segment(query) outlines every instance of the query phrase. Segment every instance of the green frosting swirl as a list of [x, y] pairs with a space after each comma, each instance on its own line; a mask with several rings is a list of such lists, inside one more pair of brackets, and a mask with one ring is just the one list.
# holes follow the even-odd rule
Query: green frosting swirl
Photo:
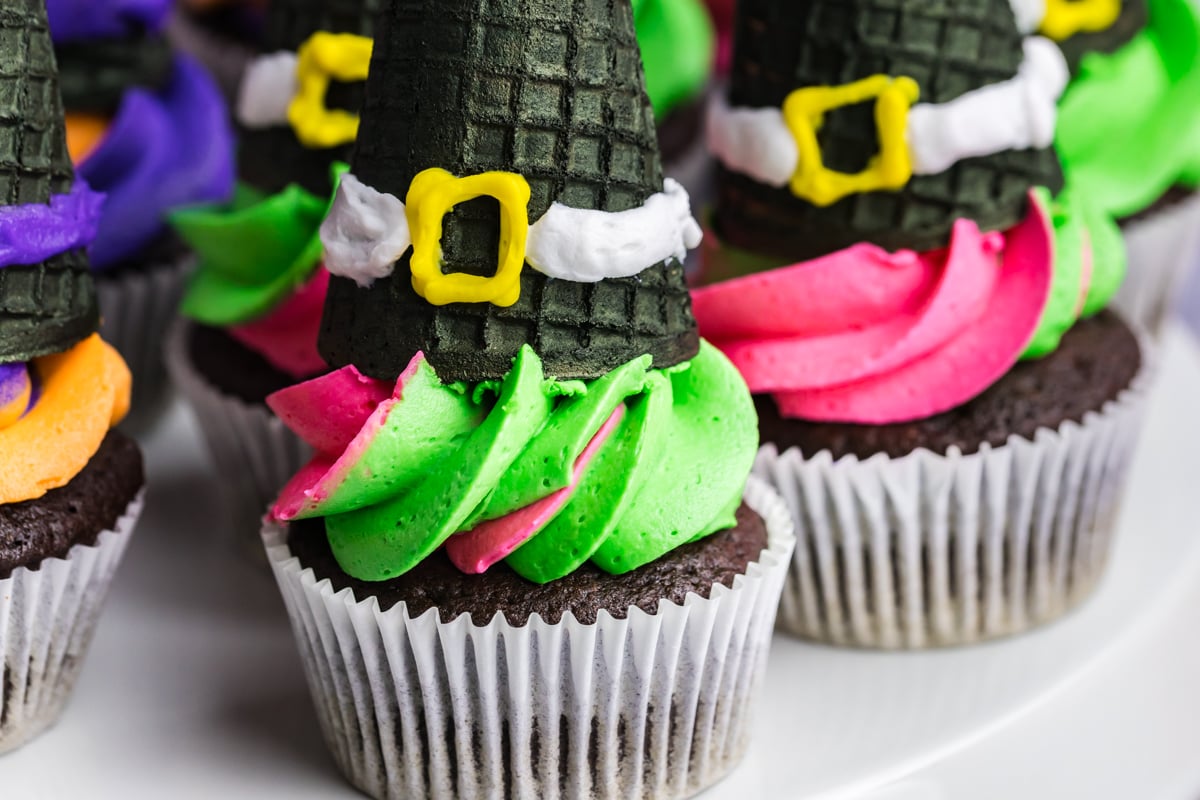
[[1056, 350], [1064, 334], [1081, 318], [1087, 318], [1102, 310], [1116, 293], [1126, 273], [1126, 253], [1119, 227], [1107, 213], [1082, 199], [1078, 191], [1069, 185], [1055, 198], [1044, 188], [1035, 189], [1035, 197], [1054, 225], [1054, 267], [1050, 294], [1035, 334], [1022, 358], [1031, 359], [1042, 357]]
[[543, 583], [560, 578], [588, 561], [616, 575], [654, 560], [681, 545], [732, 526], [758, 444], [756, 416], [748, 390], [733, 365], [706, 342], [695, 359], [667, 370], [651, 370], [649, 356], [640, 357], [591, 382], [547, 380], [535, 352], [526, 345], [503, 381], [472, 387], [442, 384], [424, 360], [405, 381], [401, 395], [344, 475], [296, 518], [323, 517], [333, 553], [346, 573], [363, 580], [386, 580], [412, 569], [454, 534], [510, 514], [571, 485], [573, 467], [598, 430], [623, 402], [627, 410], [556, 515], [506, 559], [527, 580]]
[[700, 95], [708, 84], [714, 62], [716, 35], [710, 16], [700, 0], [633, 0], [637, 37], [645, 69], [646, 88], [657, 118], [661, 121], [673, 110]]
[[1200, 12], [1191, 0], [1149, 0], [1149, 25], [1127, 44], [1112, 54], [1092, 53], [1086, 56], [1060, 104], [1057, 144], [1067, 177], [1078, 193], [1117, 219], [1134, 214], [1155, 203], [1172, 185], [1200, 186]]
[[[191, 279], [181, 307], [182, 314], [209, 326], [228, 326], [242, 324], [265, 316], [307, 280], [323, 256], [318, 232], [333, 198], [321, 198], [293, 183], [281, 192], [270, 196], [240, 182], [230, 204], [194, 207], [173, 212], [170, 219], [177, 232], [198, 255], [198, 267]], [[334, 183], [346, 169], [346, 165], [335, 166]]]

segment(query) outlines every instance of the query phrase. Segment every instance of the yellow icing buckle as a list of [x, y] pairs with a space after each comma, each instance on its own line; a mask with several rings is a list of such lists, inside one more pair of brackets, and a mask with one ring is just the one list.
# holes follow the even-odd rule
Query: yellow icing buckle
[[1051, 39], [1061, 41], [1081, 32], [1092, 33], [1105, 30], [1112, 26], [1120, 16], [1121, 8], [1121, 0], [1046, 0], [1044, 17], [1040, 29], [1041, 33]]
[[[912, 177], [912, 165], [906, 137], [908, 111], [919, 97], [919, 86], [912, 78], [878, 75], [838, 87], [809, 87], [796, 90], [787, 97], [783, 105], [783, 116], [797, 144], [798, 167], [790, 182], [792, 193], [818, 206], [828, 206], [851, 194], [880, 190], [895, 190], [904, 186]], [[876, 97], [875, 116], [881, 150], [862, 172], [851, 174], [828, 170], [824, 165], [817, 137], [826, 112], [865, 101]]]
[[371, 38], [350, 34], [336, 34], [317, 31], [299, 48], [297, 63], [297, 92], [288, 109], [288, 119], [301, 143], [310, 148], [329, 148], [351, 143], [356, 139], [360, 115], [339, 109], [329, 109], [325, 104], [326, 94], [332, 79], [347, 82], [365, 81], [368, 75], [373, 43]]
[[[504, 308], [515, 304], [520, 296], [520, 275], [525, 260], [526, 244], [529, 229], [528, 208], [531, 192], [526, 178], [513, 173], [493, 171], [460, 179], [440, 168], [430, 168], [414, 177], [406, 199], [406, 212], [413, 249], [411, 260], [412, 284], [415, 291], [433, 305], [443, 305], [456, 302], [491, 303]], [[440, 243], [443, 231], [443, 219], [457, 204], [484, 196], [494, 197], [500, 203], [501, 223], [498, 268], [493, 276], [485, 277], [459, 273], [442, 273]]]

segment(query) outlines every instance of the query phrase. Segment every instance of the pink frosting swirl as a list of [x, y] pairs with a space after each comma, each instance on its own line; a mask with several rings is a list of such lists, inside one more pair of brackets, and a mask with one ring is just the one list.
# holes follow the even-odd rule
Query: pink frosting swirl
[[906, 251], [891, 253], [864, 243], [819, 259], [750, 275], [693, 290], [693, 307], [702, 335], [722, 350], [740, 371], [753, 393], [772, 393], [783, 416], [816, 421], [885, 424], [927, 418], [965, 403], [992, 385], [1016, 363], [1037, 329], [1052, 284], [1053, 226], [1037, 203], [1031, 201], [1029, 217], [1006, 234], [982, 233], [972, 221], [958, 220], [948, 249], [922, 254]]

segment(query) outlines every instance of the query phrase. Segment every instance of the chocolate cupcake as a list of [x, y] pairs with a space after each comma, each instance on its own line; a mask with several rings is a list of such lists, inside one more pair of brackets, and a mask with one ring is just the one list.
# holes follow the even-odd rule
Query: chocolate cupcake
[[373, 797], [686, 797], [727, 775], [744, 752], [791, 542], [787, 510], [763, 485], [746, 483], [757, 442], [752, 401], [733, 365], [696, 335], [680, 261], [700, 234], [679, 184], [663, 179], [629, 4], [530, 6], [520, 0], [390, 1], [381, 18], [355, 155], [321, 231], [331, 278], [319, 346], [336, 371], [271, 396], [268, 403], [318, 454], [280, 493], [263, 536], [287, 604], [327, 742], [350, 782]]
[[264, 52], [247, 70], [237, 105], [240, 140], [238, 188], [233, 203], [188, 209], [173, 215], [175, 228], [200, 257], [180, 309], [185, 319], [171, 335], [169, 367], [196, 412], [219, 473], [244, 476], [242, 480], [221, 482], [240, 542], [256, 557], [262, 555], [258, 537], [262, 509], [312, 453], [271, 415], [264, 402], [268, 394], [328, 370], [317, 349], [317, 334], [329, 276], [323, 267], [318, 229], [328, 209], [338, 171], [352, 150], [379, 0], [274, 0], [265, 19]]
[[161, 346], [174, 315], [193, 259], [183, 242], [168, 229], [167, 213], [178, 206], [226, 199], [232, 191], [232, 135], [223, 101], [212, 79], [196, 61], [173, 52], [161, 31], [171, 0], [153, 0], [132, 4], [100, 0], [46, 0], [67, 113], [67, 145], [81, 178], [106, 197], [97, 235], [88, 252], [100, 297], [103, 335], [117, 347], [134, 371], [137, 409], [147, 409], [162, 397], [166, 383]]
[[1119, 4], [1099, 4], [1087, 15], [1072, 13], [1068, 3], [1048, 5], [1040, 27], [1059, 42], [1071, 61], [1075, 72], [1061, 103], [1057, 144], [1069, 181], [1121, 223], [1132, 268], [1114, 303], [1133, 323], [1154, 333], [1161, 329], [1185, 275], [1200, 256], [1200, 78], [1200, 11], [1191, 0], [1124, 0]]
[[137, 445], [109, 428], [121, 420], [129, 406], [130, 374], [120, 357], [95, 334], [99, 319], [86, 250], [96, 234], [101, 199], [81, 180], [76, 180], [68, 156], [57, 73], [43, 0], [17, 0], [0, 7], [0, 120], [0, 290], [0, 600], [0, 754], [21, 745], [55, 723], [72, 691], [109, 584], [141, 508], [142, 464]]
[[693, 306], [702, 333], [731, 358], [758, 397], [762, 445], [755, 472], [773, 482], [790, 504], [800, 537], [780, 620], [791, 633], [834, 643], [889, 648], [961, 644], [1025, 630], [1057, 618], [1088, 595], [1104, 568], [1122, 482], [1136, 437], [1144, 392], [1145, 356], [1134, 333], [1104, 307], [1120, 283], [1125, 264], [1114, 222], [1072, 186], [1063, 187], [1053, 144], [1055, 105], [1069, 74], [1062, 52], [1045, 38], [1023, 38], [1007, 0], [978, 0], [934, 7], [921, 2], [741, 0], [729, 100], [714, 108], [709, 138], [721, 163], [718, 198]]

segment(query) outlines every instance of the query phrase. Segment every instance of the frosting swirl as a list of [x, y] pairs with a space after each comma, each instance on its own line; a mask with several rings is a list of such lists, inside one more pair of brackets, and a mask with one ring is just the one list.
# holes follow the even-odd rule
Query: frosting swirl
[[1127, 44], [1111, 54], [1091, 53], [1082, 60], [1078, 76], [1070, 84], [1060, 106], [1057, 145], [1069, 182], [1093, 203], [1117, 218], [1133, 215], [1151, 205], [1173, 185], [1200, 186], [1200, 12], [1190, 0], [1149, 0], [1149, 24]]
[[661, 121], [673, 110], [702, 94], [712, 71], [716, 38], [712, 21], [700, 0], [633, 0], [637, 38], [645, 67], [646, 89], [657, 118]]
[[130, 395], [130, 374], [121, 357], [95, 334], [63, 353], [39, 358], [28, 364], [11, 364], [0, 367], [0, 503], [6, 504], [35, 499], [66, 484], [83, 469], [99, 447], [109, 428], [118, 423], [128, 411]]
[[[1025, 221], [1006, 234], [982, 233], [972, 221], [958, 220], [948, 249], [921, 254], [906, 251], [891, 253], [864, 243], [819, 259], [704, 286], [693, 291], [694, 309], [702, 334], [723, 350], [742, 373], [752, 392], [773, 394], [783, 415], [819, 421], [883, 424], [926, 418], [959, 405], [982, 392], [1011, 368], [1038, 333], [1053, 345], [1086, 304], [1079, 300], [1090, 292], [1082, 266], [1059, 271], [1055, 263], [1055, 239], [1077, 238], [1081, 254], [1085, 249], [1078, 225], [1057, 237], [1046, 209], [1036, 197]], [[1042, 324], [1053, 285], [1068, 300], [1069, 312], [1054, 302], [1051, 324]]]
[[393, 387], [348, 367], [272, 395], [267, 404], [318, 453], [282, 492], [271, 513], [280, 521], [323, 516], [335, 556], [347, 573], [364, 580], [384, 580], [407, 571], [443, 544], [456, 565], [466, 572], [480, 572], [502, 559], [527, 579], [542, 583], [564, 576], [588, 560], [614, 575], [637, 568], [678, 546], [730, 526], [758, 443], [752, 401], [735, 369], [707, 343], [696, 358], [668, 371], [651, 370], [649, 356], [640, 357], [591, 382], [545, 380], [539, 359], [527, 345], [520, 351], [509, 374], [499, 383], [444, 385], [421, 354], [415, 357]]

